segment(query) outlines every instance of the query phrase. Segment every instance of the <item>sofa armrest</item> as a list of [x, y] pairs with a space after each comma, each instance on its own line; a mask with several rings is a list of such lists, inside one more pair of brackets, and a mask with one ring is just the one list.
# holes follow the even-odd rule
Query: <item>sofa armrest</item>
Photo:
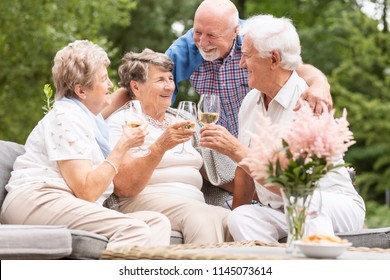
[[25, 146], [12, 142], [0, 140], [0, 207], [3, 202], [6, 195], [5, 185], [7, 184], [11, 175], [11, 172], [13, 168], [13, 165], [17, 157], [25, 152], [24, 147]]
[[51, 226], [29, 225], [10, 225], [2, 224], [0, 227], [0, 259], [59, 259], [70, 255], [72, 251], [71, 233], [65, 226]]

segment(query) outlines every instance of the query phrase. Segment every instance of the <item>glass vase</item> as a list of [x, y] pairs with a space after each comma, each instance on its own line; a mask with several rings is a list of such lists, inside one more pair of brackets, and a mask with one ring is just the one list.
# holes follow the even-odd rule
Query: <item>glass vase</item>
[[282, 189], [281, 191], [284, 204], [284, 209], [286, 217], [288, 228], [288, 233], [286, 247], [286, 253], [291, 254], [297, 253], [297, 248], [294, 243], [294, 242], [302, 239], [304, 235], [305, 231], [305, 224], [307, 217], [310, 204], [313, 193], [313, 189], [306, 189], [294, 192], [286, 189]]

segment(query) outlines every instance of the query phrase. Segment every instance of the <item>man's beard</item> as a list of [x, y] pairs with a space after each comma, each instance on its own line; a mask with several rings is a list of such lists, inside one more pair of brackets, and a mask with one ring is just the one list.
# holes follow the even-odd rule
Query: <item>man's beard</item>
[[217, 49], [216, 49], [209, 53], [204, 52], [200, 47], [199, 49], [200, 53], [204, 60], [205, 59], [207, 61], [213, 61], [219, 59], [220, 55], [220, 51]]

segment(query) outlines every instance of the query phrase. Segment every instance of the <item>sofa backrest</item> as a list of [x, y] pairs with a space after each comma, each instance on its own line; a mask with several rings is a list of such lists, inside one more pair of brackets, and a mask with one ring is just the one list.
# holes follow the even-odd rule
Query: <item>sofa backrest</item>
[[0, 140], [0, 207], [3, 202], [6, 195], [5, 185], [8, 183], [13, 167], [14, 162], [17, 157], [25, 152], [24, 146], [14, 142]]

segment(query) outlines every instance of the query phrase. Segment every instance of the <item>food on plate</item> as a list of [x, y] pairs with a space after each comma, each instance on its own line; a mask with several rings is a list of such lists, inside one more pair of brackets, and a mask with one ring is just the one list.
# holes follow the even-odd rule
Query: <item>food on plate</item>
[[325, 244], [347, 244], [348, 242], [348, 240], [344, 239], [339, 238], [341, 237], [335, 236], [331, 236], [318, 234], [315, 234], [304, 237], [302, 240], [302, 242], [306, 243]]

